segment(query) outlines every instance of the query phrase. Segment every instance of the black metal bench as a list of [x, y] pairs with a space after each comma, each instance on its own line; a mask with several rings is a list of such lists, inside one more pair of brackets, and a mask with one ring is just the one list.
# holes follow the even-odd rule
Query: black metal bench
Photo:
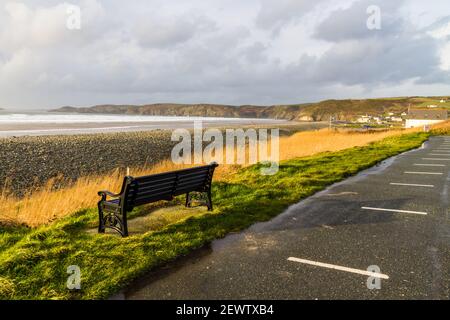
[[163, 173], [139, 177], [126, 176], [124, 179], [120, 193], [115, 194], [108, 191], [101, 191], [97, 193], [103, 198], [98, 202], [99, 220], [99, 233], [104, 233], [106, 228], [111, 228], [117, 231], [124, 237], [128, 236], [127, 213], [133, 210], [135, 207], [163, 200], [171, 201], [175, 196], [186, 194], [186, 207], [190, 207], [193, 199], [191, 193], [198, 193], [205, 199], [201, 202], [207, 206], [209, 211], [213, 209], [211, 197], [211, 188], [213, 173], [218, 164], [212, 163], [208, 165]]

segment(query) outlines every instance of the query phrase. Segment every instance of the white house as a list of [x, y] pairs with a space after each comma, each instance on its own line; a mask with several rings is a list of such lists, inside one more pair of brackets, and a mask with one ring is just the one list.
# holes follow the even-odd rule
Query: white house
[[374, 120], [377, 124], [381, 124], [382, 122], [381, 118], [379, 117], [373, 117], [373, 122]]
[[425, 125], [430, 125], [442, 122], [448, 120], [448, 115], [447, 110], [442, 110], [438, 109], [434, 110], [424, 109], [413, 109], [409, 111], [409, 112], [406, 118], [405, 128], [421, 127]]
[[360, 116], [357, 120], [358, 123], [369, 123], [371, 121], [372, 117], [367, 115], [363, 116]]
[[440, 103], [445, 103], [447, 101], [444, 100], [440, 100]]

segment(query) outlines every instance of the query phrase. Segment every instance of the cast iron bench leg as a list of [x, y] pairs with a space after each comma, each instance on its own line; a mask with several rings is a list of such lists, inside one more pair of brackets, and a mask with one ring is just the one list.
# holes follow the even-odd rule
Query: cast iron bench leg
[[122, 214], [122, 218], [123, 228], [122, 233], [123, 231], [122, 235], [123, 237], [127, 237], [128, 235], [127, 217], [127, 213], [125, 209]]
[[105, 233], [104, 218], [102, 206], [102, 201], [98, 202], [98, 208], [99, 218], [99, 222], [98, 233]]
[[190, 198], [190, 193], [186, 193], [186, 200], [185, 207], [190, 207], [191, 197]]
[[210, 188], [207, 192], [207, 203], [208, 211], [212, 211], [213, 209], [212, 199], [211, 195], [211, 191]]

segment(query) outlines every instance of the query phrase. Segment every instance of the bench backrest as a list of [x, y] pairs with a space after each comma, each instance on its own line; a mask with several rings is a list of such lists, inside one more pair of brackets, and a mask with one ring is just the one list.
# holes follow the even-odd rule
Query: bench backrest
[[211, 186], [214, 170], [218, 165], [215, 163], [208, 165], [185, 169], [163, 173], [139, 177], [126, 177], [124, 181], [122, 199], [127, 211], [131, 211], [134, 207], [162, 200], [171, 200], [176, 196], [196, 191], [201, 192], [206, 192]]

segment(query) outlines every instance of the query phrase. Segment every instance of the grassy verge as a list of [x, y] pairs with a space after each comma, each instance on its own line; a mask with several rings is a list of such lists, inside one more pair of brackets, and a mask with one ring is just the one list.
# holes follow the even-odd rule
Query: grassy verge
[[[284, 161], [280, 165], [280, 171], [274, 176], [260, 176], [259, 166], [253, 166], [241, 170], [228, 182], [214, 183], [213, 188], [215, 210], [211, 213], [191, 218], [168, 226], [159, 231], [122, 239], [115, 236], [90, 234], [84, 231], [96, 222], [96, 209], [83, 210], [49, 225], [34, 229], [22, 228], [2, 228], [0, 235], [0, 297], [4, 299], [85, 299], [106, 298], [118, 291], [129, 282], [149, 270], [183, 255], [231, 232], [243, 230], [255, 222], [268, 220], [277, 215], [290, 205], [336, 182], [344, 179], [389, 157], [419, 146], [429, 137], [422, 132], [387, 138], [364, 147], [357, 147], [337, 152], [324, 153], [313, 156]], [[82, 273], [82, 290], [75, 292], [66, 289], [67, 271], [68, 265], [79, 265]]]

